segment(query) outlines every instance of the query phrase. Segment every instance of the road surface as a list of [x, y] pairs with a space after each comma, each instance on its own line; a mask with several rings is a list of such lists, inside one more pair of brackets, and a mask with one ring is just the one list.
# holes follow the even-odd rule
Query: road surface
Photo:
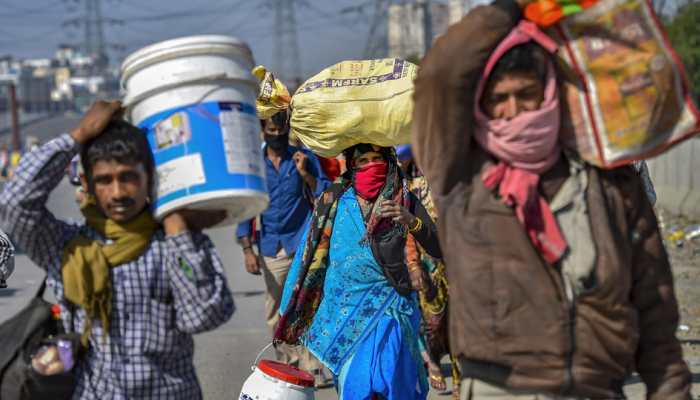
[[[226, 227], [208, 232], [214, 242], [226, 269], [229, 285], [234, 294], [237, 309], [231, 320], [217, 330], [196, 336], [195, 363], [203, 390], [206, 399], [237, 399], [241, 386], [250, 373], [250, 367], [259, 351], [270, 341], [264, 317], [264, 285], [261, 277], [247, 274], [244, 269], [241, 249], [234, 241], [234, 227]], [[19, 254], [16, 259], [16, 269], [9, 281], [9, 288], [0, 290], [0, 323], [15, 314], [34, 294], [43, 277], [43, 272], [28, 260], [26, 256]], [[81, 218], [74, 200], [74, 189], [64, 180], [49, 198], [49, 209], [60, 218]], [[25, 128], [44, 141], [70, 128], [76, 120], [74, 116], [63, 120], [58, 118]], [[643, 399], [643, 385], [634, 378], [626, 388], [630, 399]], [[337, 399], [334, 389], [325, 389], [316, 392], [316, 400]], [[691, 366], [697, 373], [700, 363], [694, 354], [689, 359]], [[432, 393], [430, 399], [449, 399], [448, 395], [442, 396]], [[697, 292], [698, 284], [691, 289], [685, 288], [681, 282], [681, 290]], [[677, 288], [684, 277], [677, 276]], [[682, 307], [684, 298], [680, 292]], [[699, 375], [694, 375], [695, 382]], [[680, 268], [679, 262], [674, 265]]]

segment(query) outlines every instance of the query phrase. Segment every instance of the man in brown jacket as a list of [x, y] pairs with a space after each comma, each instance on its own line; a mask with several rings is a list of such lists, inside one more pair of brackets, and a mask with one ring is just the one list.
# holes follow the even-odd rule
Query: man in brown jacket
[[623, 399], [622, 385], [634, 370], [638, 372], [646, 386], [648, 400], [690, 399], [691, 381], [677, 337], [678, 310], [670, 267], [653, 210], [633, 167], [602, 170], [586, 164], [558, 146], [560, 118], [567, 118], [566, 111], [559, 108], [555, 64], [546, 50], [548, 43], [520, 24], [520, 8], [510, 0], [498, 0], [493, 5], [477, 7], [437, 41], [423, 62], [416, 84], [413, 141], [416, 157], [431, 185], [439, 214], [441, 242], [447, 267], [450, 301], [450, 343], [460, 359], [463, 399]]

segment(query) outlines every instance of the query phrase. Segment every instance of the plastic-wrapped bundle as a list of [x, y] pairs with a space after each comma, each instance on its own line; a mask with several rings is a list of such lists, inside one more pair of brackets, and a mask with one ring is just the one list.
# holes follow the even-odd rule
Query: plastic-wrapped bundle
[[409, 142], [413, 105], [413, 82], [417, 74], [418, 69], [416, 65], [400, 59], [380, 59], [360, 61], [344, 61], [325, 69], [305, 82], [292, 97], [291, 110], [291, 125], [292, 133], [314, 152], [325, 157], [333, 157], [352, 145], [360, 143], [368, 143], [384, 146], [392, 146]]

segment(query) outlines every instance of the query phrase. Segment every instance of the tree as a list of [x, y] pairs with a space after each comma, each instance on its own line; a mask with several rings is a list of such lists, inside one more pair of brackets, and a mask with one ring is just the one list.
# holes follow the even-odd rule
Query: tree
[[670, 20], [666, 27], [673, 46], [680, 57], [685, 67], [691, 86], [691, 90], [694, 90], [696, 97], [700, 96], [700, 1], [693, 1], [679, 7], [676, 13]]

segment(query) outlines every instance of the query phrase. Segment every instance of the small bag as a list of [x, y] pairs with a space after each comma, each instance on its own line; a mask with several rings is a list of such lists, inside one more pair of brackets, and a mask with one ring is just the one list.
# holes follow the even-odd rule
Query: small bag
[[565, 146], [574, 150], [586, 161], [600, 167], [611, 168], [654, 156], [700, 132], [700, 116], [691, 98], [683, 67], [670, 44], [649, 2], [645, 0], [603, 0], [579, 13], [564, 19], [546, 32], [558, 43], [561, 58], [559, 78], [563, 78], [564, 117], [562, 121], [562, 140]]
[[395, 235], [385, 241], [380, 241], [372, 240], [370, 243], [371, 250], [385, 277], [391, 286], [402, 296], [409, 296], [413, 290], [410, 277], [404, 256], [404, 251], [406, 240], [405, 236]]
[[13, 317], [0, 325], [0, 346], [3, 350], [0, 354], [0, 400], [62, 400], [71, 398], [76, 384], [75, 369], [53, 375], [43, 375], [32, 368], [32, 358], [43, 346], [56, 344], [59, 339], [67, 341], [72, 345], [72, 360], [78, 360], [80, 344], [80, 334], [67, 334], [63, 332], [61, 320], [55, 320], [52, 314], [52, 304], [44, 300], [43, 296], [46, 286], [46, 279], [41, 285], [36, 295], [26, 307]]

